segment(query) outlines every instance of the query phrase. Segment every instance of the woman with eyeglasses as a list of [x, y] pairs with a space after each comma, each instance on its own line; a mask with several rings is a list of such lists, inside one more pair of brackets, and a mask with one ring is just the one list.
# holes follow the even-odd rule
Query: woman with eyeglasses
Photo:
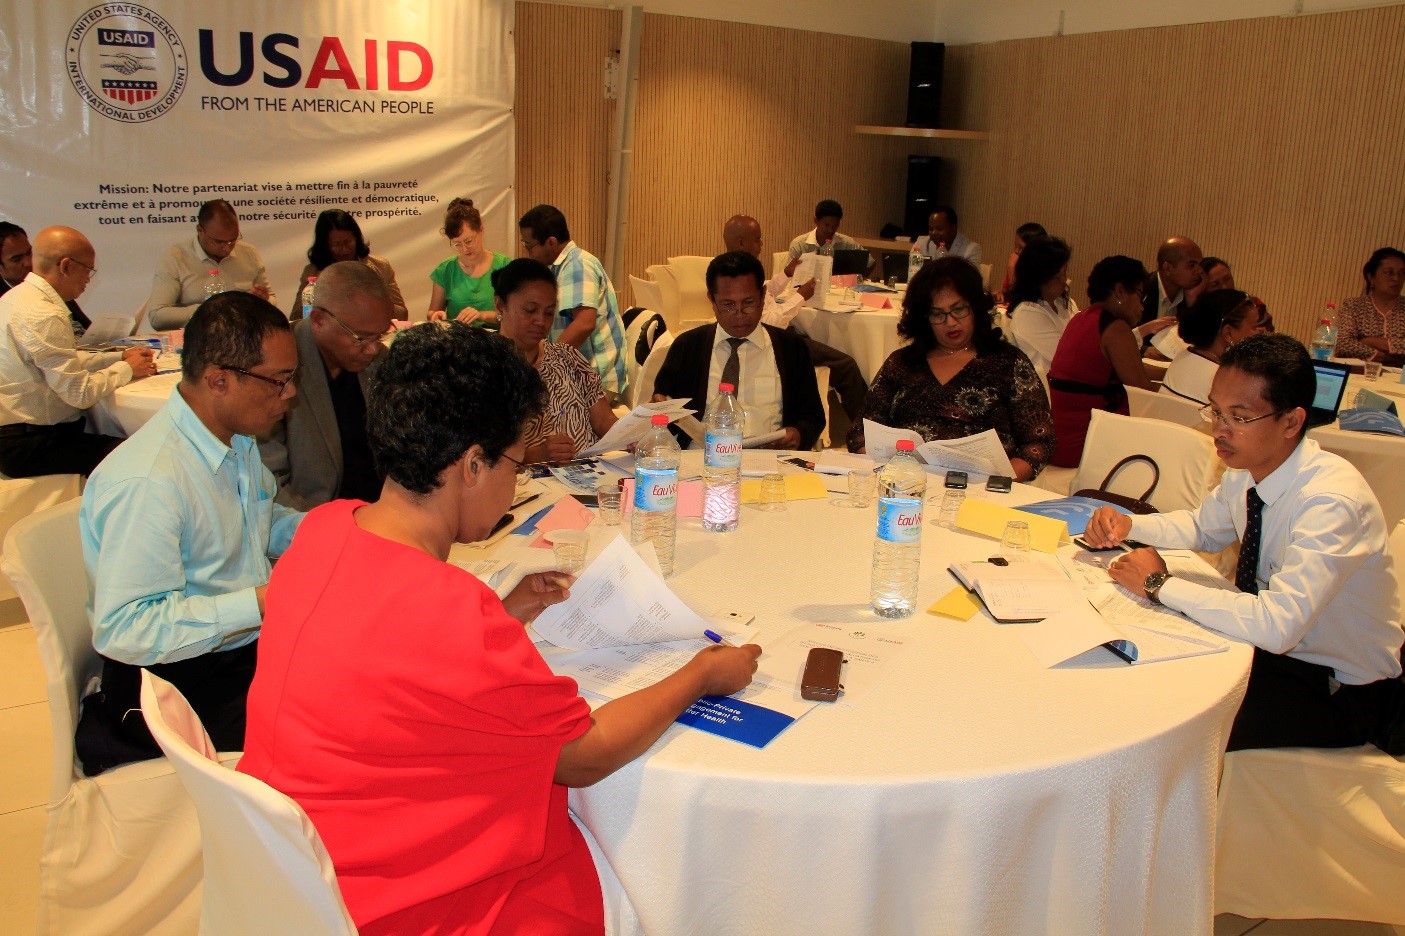
[[1092, 305], [1071, 317], [1057, 346], [1048, 376], [1049, 394], [1057, 441], [1051, 464], [1062, 467], [1076, 467], [1081, 459], [1092, 410], [1097, 409], [1128, 415], [1128, 405], [1125, 385], [1151, 391], [1151, 379], [1141, 359], [1140, 339], [1134, 329], [1143, 314], [1143, 285], [1148, 272], [1139, 260], [1117, 254], [1098, 261], [1089, 275], [1087, 290]]
[[497, 320], [491, 274], [507, 265], [510, 257], [485, 248], [481, 215], [471, 199], [455, 198], [448, 205], [442, 230], [456, 254], [442, 262], [431, 272], [432, 291], [427, 317], [429, 321], [460, 320], [482, 327], [497, 328]]
[[590, 710], [572, 679], [553, 675], [523, 628], [546, 607], [565, 599], [572, 579], [553, 572], [531, 574], [502, 600], [482, 580], [447, 561], [453, 544], [484, 539], [514, 499], [516, 468], [525, 455], [523, 424], [545, 404], [542, 381], [506, 341], [462, 323], [410, 328], [391, 346], [376, 377], [366, 419], [370, 446], [387, 479], [377, 504], [337, 500], [309, 512], [269, 580], [240, 768], [292, 798], [305, 810], [328, 850], [347, 909], [363, 936], [415, 933], [604, 933], [600, 884], [587, 844], [567, 812], [567, 788], [593, 785], [640, 755], [701, 695], [729, 695], [750, 684], [760, 647], [710, 646], [663, 680]]
[[1246, 337], [1264, 332], [1255, 300], [1244, 292], [1232, 289], [1222, 289], [1205, 293], [1197, 303], [1181, 314], [1179, 325], [1179, 337], [1190, 346], [1175, 358], [1166, 371], [1160, 391], [1202, 404], [1208, 403], [1211, 384], [1218, 369], [1221, 357], [1228, 348]]
[[408, 312], [391, 264], [383, 258], [372, 254], [355, 217], [342, 209], [328, 209], [320, 213], [315, 223], [314, 241], [307, 253], [309, 262], [302, 272], [298, 286], [294, 296], [290, 319], [296, 321], [303, 317], [302, 292], [308, 281], [333, 263], [347, 261], [359, 261], [373, 269], [386, 284], [390, 294], [394, 317], [401, 320], [408, 319]]
[[541, 377], [548, 391], [548, 408], [529, 419], [524, 428], [527, 462], [567, 462], [594, 444], [618, 421], [604, 394], [600, 376], [578, 350], [568, 344], [547, 340], [557, 305], [557, 283], [550, 269], [534, 259], [518, 258], [492, 274], [495, 310], [500, 320], [499, 333], [510, 340]]
[[1362, 268], [1364, 287], [1362, 296], [1343, 299], [1339, 309], [1339, 334], [1335, 352], [1338, 357], [1357, 358], [1380, 362], [1388, 366], [1400, 366], [1405, 363], [1405, 299], [1401, 296], [1405, 280], [1405, 252], [1392, 247], [1384, 247], [1375, 251]]
[[[897, 329], [911, 343], [889, 356], [871, 385], [863, 416], [883, 425], [916, 431], [925, 441], [962, 438], [994, 428], [1010, 460], [1018, 481], [1030, 481], [1043, 468], [1054, 448], [1054, 430], [1043, 385], [1026, 355], [1007, 342], [991, 322], [992, 298], [985, 292], [979, 271], [962, 259], [950, 256], [927, 263], [908, 285]], [[847, 442], [850, 452], [865, 452], [864, 428], [860, 420], [851, 430]]]

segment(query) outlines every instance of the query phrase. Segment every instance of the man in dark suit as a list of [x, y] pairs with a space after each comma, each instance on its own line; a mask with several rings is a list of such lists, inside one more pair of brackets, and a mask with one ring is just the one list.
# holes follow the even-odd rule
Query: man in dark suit
[[[0, 296], [21, 283], [32, 269], [33, 250], [24, 229], [9, 221], [0, 221]], [[72, 328], [77, 338], [92, 324], [75, 299], [65, 302], [69, 310]]]
[[1164, 241], [1158, 249], [1155, 270], [1144, 280], [1143, 316], [1138, 328], [1139, 335], [1153, 335], [1145, 356], [1161, 360], [1172, 360], [1187, 346], [1179, 337], [1175, 327], [1167, 327], [1163, 330], [1143, 327], [1157, 320], [1176, 319], [1188, 308], [1194, 305], [1204, 289], [1204, 273], [1201, 266], [1203, 256], [1200, 247], [1190, 238], [1175, 236]]
[[765, 294], [765, 273], [760, 261], [750, 253], [735, 250], [715, 257], [706, 270], [707, 290], [718, 322], [686, 331], [673, 341], [655, 382], [655, 399], [686, 398], [701, 418], [721, 382], [733, 383], [747, 416], [746, 435], [750, 438], [778, 431], [781, 435], [768, 447], [786, 449], [812, 449], [824, 428], [824, 417], [811, 357], [803, 339], [793, 333], [761, 323]]
[[354, 260], [331, 264], [320, 273], [312, 316], [294, 323], [293, 330], [299, 361], [298, 394], [286, 414], [259, 442], [261, 458], [279, 482], [278, 502], [304, 511], [334, 499], [348, 498], [377, 501], [382, 480], [374, 468], [366, 436], [366, 403], [371, 377], [385, 350], [383, 339], [392, 329], [393, 306], [387, 286], [375, 270]]

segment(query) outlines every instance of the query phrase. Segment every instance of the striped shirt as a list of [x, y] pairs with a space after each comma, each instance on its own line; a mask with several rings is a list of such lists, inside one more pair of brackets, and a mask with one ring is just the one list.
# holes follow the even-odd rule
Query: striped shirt
[[600, 376], [605, 392], [616, 395], [620, 394], [627, 380], [624, 350], [624, 331], [615, 292], [600, 261], [570, 241], [551, 266], [558, 285], [558, 312], [549, 335], [551, 341], [556, 341], [573, 319], [576, 309], [586, 307], [594, 309], [597, 315], [595, 330], [578, 349]]

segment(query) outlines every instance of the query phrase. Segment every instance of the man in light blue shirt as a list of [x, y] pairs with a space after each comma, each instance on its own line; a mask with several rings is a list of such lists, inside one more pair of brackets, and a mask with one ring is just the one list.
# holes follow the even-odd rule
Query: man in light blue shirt
[[182, 689], [219, 750], [242, 750], [245, 699], [253, 671], [271, 561], [287, 548], [303, 514], [275, 504], [276, 481], [261, 462], [254, 436], [269, 430], [288, 408], [299, 358], [285, 315], [267, 301], [249, 293], [227, 292], [202, 303], [186, 327], [181, 381], [162, 411], [121, 445], [94, 472], [84, 492], [79, 522], [85, 565], [94, 587], [92, 614], [94, 646], [104, 658], [101, 694], [88, 698], [78, 730], [78, 753], [89, 775], [125, 762], [159, 756], [139, 712], [140, 668], [148, 668]]
[[550, 267], [558, 283], [557, 313], [548, 336], [551, 341], [569, 344], [579, 350], [600, 376], [607, 396], [612, 400], [618, 399], [627, 381], [623, 326], [614, 289], [602, 264], [596, 257], [577, 246], [571, 238], [565, 216], [552, 205], [537, 205], [519, 219], [521, 242], [525, 255]]

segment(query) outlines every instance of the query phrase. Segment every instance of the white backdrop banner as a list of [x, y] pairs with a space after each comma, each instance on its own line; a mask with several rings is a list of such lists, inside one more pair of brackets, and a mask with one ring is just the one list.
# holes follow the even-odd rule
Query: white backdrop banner
[[338, 207], [355, 214], [373, 252], [392, 262], [412, 314], [427, 309], [430, 270], [453, 252], [440, 232], [445, 205], [455, 196], [471, 196], [484, 215], [486, 247], [515, 255], [512, 0], [427, 0], [217, 4], [198, 2], [101, 3], [46, 0], [2, 4], [0, 22], [0, 215], [34, 232], [53, 224], [71, 225], [93, 240], [101, 273], [80, 301], [88, 313], [133, 312], [146, 300], [159, 258], [172, 243], [193, 239], [198, 206], [220, 197], [237, 207], [243, 237], [262, 253], [281, 309], [290, 310], [319, 212]]

